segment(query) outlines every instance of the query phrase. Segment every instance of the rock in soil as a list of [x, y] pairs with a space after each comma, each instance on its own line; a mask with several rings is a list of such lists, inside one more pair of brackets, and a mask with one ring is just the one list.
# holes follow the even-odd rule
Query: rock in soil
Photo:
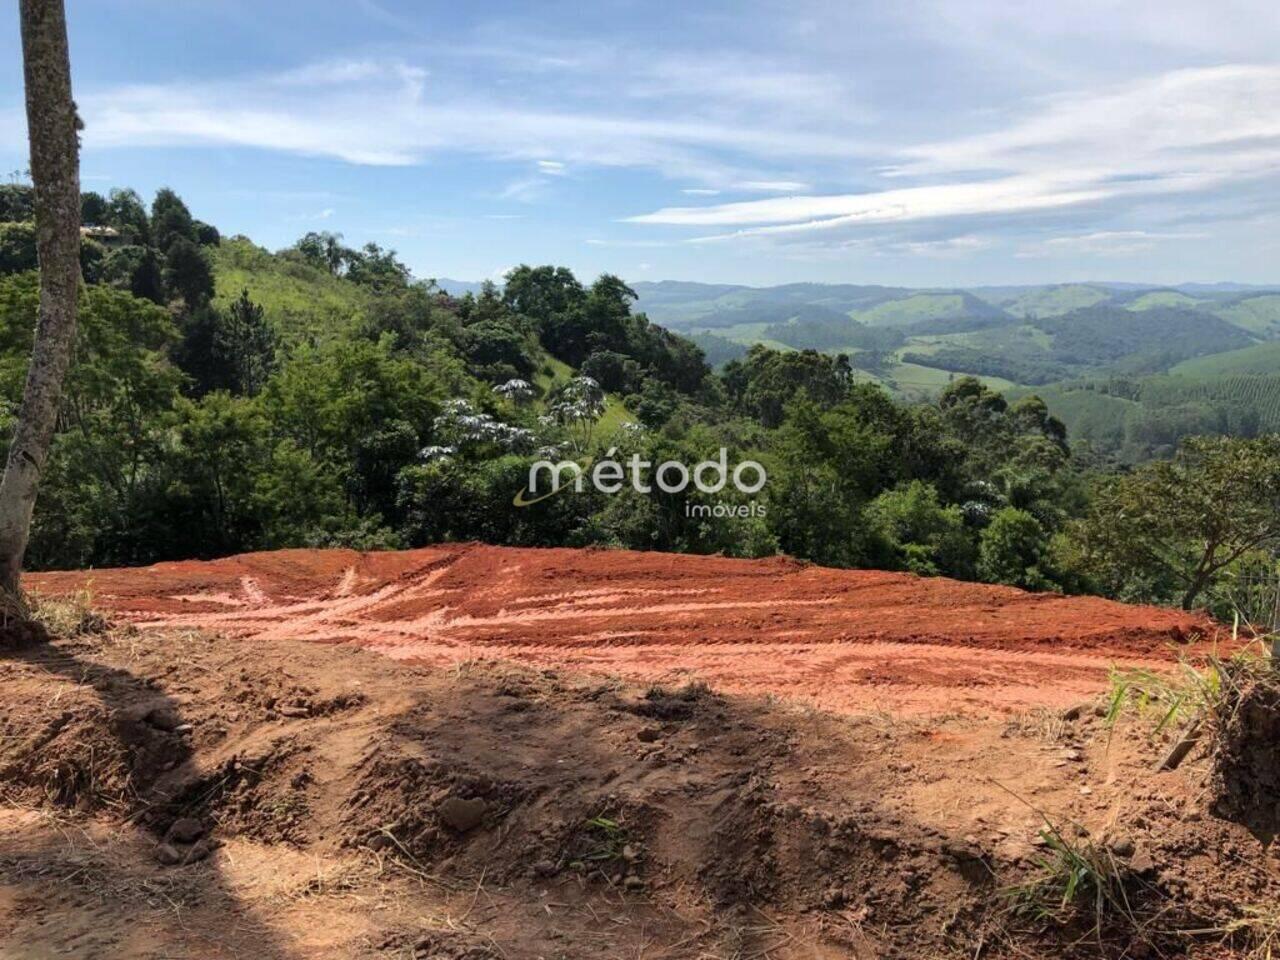
[[186, 853], [183, 859], [184, 864], [196, 863], [205, 859], [211, 854], [215, 846], [211, 839], [205, 838], [194, 844]]
[[161, 843], [154, 849], [154, 856], [157, 861], [163, 865], [170, 866], [176, 865], [183, 862], [185, 854], [171, 844], [165, 843]]
[[182, 723], [182, 719], [174, 708], [166, 705], [153, 708], [145, 715], [145, 722], [156, 728], [168, 732], [174, 732]]
[[176, 819], [167, 832], [167, 840], [182, 844], [192, 844], [205, 834], [205, 827], [198, 819], [187, 817]]
[[1128, 857], [1133, 855], [1135, 850], [1135, 843], [1132, 838], [1125, 836], [1120, 836], [1111, 841], [1110, 848], [1113, 854], [1120, 857]]
[[486, 802], [479, 798], [465, 799], [457, 797], [449, 797], [440, 805], [439, 814], [441, 821], [456, 832], [465, 833], [475, 828], [482, 820], [487, 808]]

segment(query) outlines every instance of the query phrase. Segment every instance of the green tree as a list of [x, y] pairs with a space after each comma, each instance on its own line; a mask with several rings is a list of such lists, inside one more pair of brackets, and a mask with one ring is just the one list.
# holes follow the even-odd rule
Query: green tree
[[941, 574], [967, 578], [973, 575], [974, 543], [965, 525], [963, 511], [957, 506], [943, 506], [935, 488], [919, 479], [913, 481], [881, 494], [868, 505], [866, 512], [869, 527], [880, 542], [885, 564], [929, 576]]
[[253, 549], [260, 534], [258, 463], [262, 463], [269, 445], [269, 426], [251, 400], [216, 391], [196, 401], [179, 398], [174, 404], [172, 421], [176, 443], [171, 466], [173, 478], [167, 491], [171, 525], [179, 551], [191, 556], [221, 555]]
[[547, 266], [531, 267], [522, 264], [509, 272], [505, 277], [504, 298], [509, 307], [518, 314], [527, 317], [544, 330], [557, 318], [564, 316], [580, 306], [585, 298], [585, 290], [569, 269], [561, 267]]
[[1280, 550], [1280, 434], [1258, 438], [1194, 437], [1184, 440], [1174, 460], [1149, 463], [1100, 486], [1085, 520], [1075, 531], [1098, 578], [1118, 590], [1132, 571], [1154, 571], [1178, 585], [1182, 607], [1190, 609], [1233, 563], [1253, 551]]
[[194, 221], [188, 208], [182, 199], [170, 188], [164, 187], [157, 192], [152, 204], [150, 220], [152, 244], [160, 250], [167, 252], [176, 240], [183, 239], [194, 242], [198, 240]]
[[981, 533], [979, 542], [978, 573], [982, 580], [993, 583], [1002, 583], [1036, 590], [1048, 588], [1052, 583], [1043, 570], [1043, 561], [1048, 545], [1048, 537], [1040, 522], [1028, 512], [1012, 507], [1006, 507], [995, 514], [990, 523]]
[[164, 551], [170, 535], [155, 519], [155, 506], [162, 493], [161, 473], [170, 439], [165, 420], [177, 397], [181, 375], [164, 357], [175, 336], [171, 317], [158, 306], [106, 287], [90, 287], [82, 292], [75, 361], [68, 374], [59, 415], [59, 428], [42, 481], [41, 508], [34, 525], [31, 548], [34, 561], [44, 566], [78, 567], [93, 563], [131, 564], [151, 561]]
[[784, 552], [834, 566], [863, 566], [871, 556], [870, 535], [862, 513], [868, 501], [882, 490], [891, 476], [893, 436], [862, 418], [855, 404], [825, 411], [802, 391], [786, 406], [784, 426], [773, 436], [768, 460], [770, 501], [769, 522]]
[[138, 245], [127, 245], [111, 251], [102, 261], [98, 273], [101, 282], [129, 292], [135, 296], [160, 304], [165, 302], [163, 275], [159, 259], [152, 248]]
[[444, 390], [425, 366], [395, 353], [391, 336], [375, 342], [362, 339], [334, 340], [319, 346], [300, 346], [272, 377], [261, 397], [264, 410], [279, 434], [290, 439], [313, 459], [330, 465], [361, 512], [389, 513], [394, 507], [393, 476], [412, 462], [417, 451], [430, 439], [433, 421], [439, 411]]
[[195, 238], [200, 246], [218, 246], [221, 241], [221, 236], [219, 230], [214, 226], [199, 220], [194, 220], [194, 226]]
[[255, 397], [262, 390], [275, 366], [278, 340], [261, 307], [249, 298], [248, 290], [244, 289], [220, 319], [212, 343], [214, 353], [227, 372], [233, 392]]
[[107, 200], [100, 193], [93, 191], [85, 191], [81, 197], [81, 221], [84, 226], [96, 226], [107, 225], [109, 218], [109, 208]]
[[36, 231], [33, 223], [23, 222], [0, 222], [0, 275], [10, 274], [37, 269]]
[[214, 276], [208, 257], [200, 247], [190, 239], [179, 237], [173, 241], [166, 254], [163, 273], [164, 285], [170, 299], [181, 299], [189, 309], [196, 309], [208, 303], [214, 295]]
[[381, 291], [401, 289], [408, 285], [411, 275], [408, 267], [399, 260], [394, 250], [387, 250], [374, 243], [368, 243], [358, 251], [345, 251], [344, 256], [347, 264], [346, 277], [353, 282]]
[[109, 194], [107, 206], [107, 225], [112, 226], [120, 232], [126, 243], [147, 246], [150, 242], [150, 224], [146, 209], [139, 195], [133, 189], [112, 189]]
[[18, 222], [33, 221], [35, 217], [34, 210], [34, 190], [30, 185], [14, 183], [0, 184], [0, 222]]
[[312, 231], [306, 234], [293, 246], [307, 262], [326, 270], [333, 276], [339, 276], [354, 253], [342, 245], [342, 235], [337, 233]]
[[824, 408], [834, 406], [844, 397], [849, 385], [849, 369], [840, 360], [812, 350], [787, 352], [777, 351], [758, 344], [751, 348], [746, 357], [727, 364], [722, 377], [731, 401], [738, 410], [757, 419], [766, 427], [776, 427], [781, 423], [786, 405], [802, 391], [813, 402]]

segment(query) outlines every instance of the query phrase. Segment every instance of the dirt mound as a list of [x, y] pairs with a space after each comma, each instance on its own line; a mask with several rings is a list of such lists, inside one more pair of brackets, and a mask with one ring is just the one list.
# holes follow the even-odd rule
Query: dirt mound
[[[1223, 928], [1247, 903], [1274, 904], [1280, 889], [1275, 853], [1240, 825], [1208, 816], [1201, 800], [1210, 763], [1195, 755], [1176, 773], [1151, 779], [1153, 746], [1129, 730], [1108, 731], [1092, 709], [1002, 719], [840, 716], [727, 694], [701, 684], [645, 688], [583, 674], [467, 660], [450, 669], [394, 662], [355, 648], [172, 632], [115, 631], [83, 635], [0, 660], [0, 701], [6, 704], [0, 740], [0, 931], [19, 956], [330, 957], [760, 957], [1059, 957], [1212, 955], [1220, 936], [1178, 932]], [[1095, 931], [1090, 904], [1048, 920], [1016, 914], [1009, 898], [1054, 859], [1040, 835], [1048, 818], [1079, 848], [1112, 850], [1138, 924], [1120, 918]]]
[[360, 643], [399, 659], [451, 665], [477, 658], [503, 658], [541, 666], [561, 666], [676, 686], [701, 679], [720, 690], [788, 696], [840, 711], [982, 712], [1066, 706], [1099, 691], [1113, 662], [1150, 666], [1171, 659], [1173, 649], [1215, 631], [1206, 618], [1180, 612], [896, 573], [831, 570], [779, 558], [755, 561], [624, 551], [506, 548], [466, 545], [397, 552], [292, 550], [130, 569], [32, 575], [26, 584], [40, 594], [91, 593], [97, 606], [140, 625], [196, 627], [264, 641], [287, 639]]
[[1237, 693], [1231, 693], [1221, 729], [1214, 732], [1214, 789], [1216, 810], [1270, 840], [1280, 833], [1280, 676], [1253, 675], [1246, 680]]

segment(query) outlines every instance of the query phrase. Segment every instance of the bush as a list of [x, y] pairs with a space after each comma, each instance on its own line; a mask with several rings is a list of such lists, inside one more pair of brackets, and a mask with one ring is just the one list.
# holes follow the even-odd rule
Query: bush
[[1006, 507], [995, 514], [987, 528], [981, 534], [979, 546], [978, 573], [981, 579], [994, 583], [1004, 583], [1035, 590], [1047, 589], [1053, 584], [1042, 570], [1042, 562], [1047, 546], [1047, 536], [1039, 521], [1028, 512], [1012, 507]]

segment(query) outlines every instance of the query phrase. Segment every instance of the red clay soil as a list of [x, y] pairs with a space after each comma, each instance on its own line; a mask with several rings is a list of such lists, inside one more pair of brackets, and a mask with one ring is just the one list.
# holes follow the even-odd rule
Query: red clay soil
[[780, 696], [843, 712], [1003, 713], [1073, 704], [1104, 689], [1111, 665], [1165, 665], [1190, 643], [1215, 638], [1215, 625], [1199, 614], [895, 573], [823, 569], [781, 557], [755, 561], [626, 551], [504, 548], [467, 543], [399, 552], [363, 553], [346, 550], [294, 550], [249, 554], [208, 562], [174, 562], [139, 568], [30, 575], [26, 586], [46, 596], [89, 590], [95, 608], [142, 626], [190, 627], [264, 641], [288, 638], [361, 644], [393, 657], [443, 665], [495, 657], [659, 682], [706, 681], [717, 690]]

